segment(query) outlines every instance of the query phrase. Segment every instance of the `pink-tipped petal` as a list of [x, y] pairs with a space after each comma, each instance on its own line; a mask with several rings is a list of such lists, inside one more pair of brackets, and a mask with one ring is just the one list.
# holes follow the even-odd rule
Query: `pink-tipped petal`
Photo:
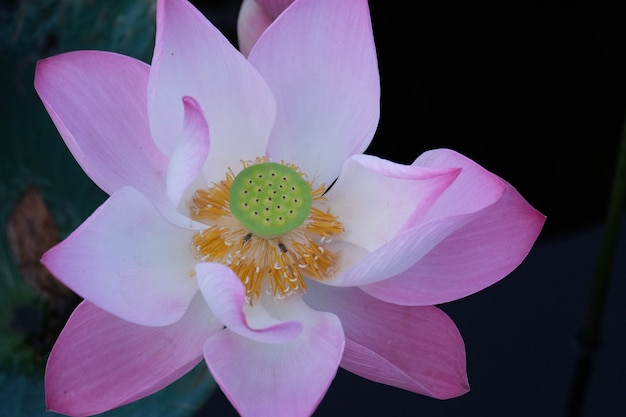
[[165, 327], [147, 327], [129, 323], [110, 314], [85, 301], [78, 306], [66, 324], [49, 356], [45, 374], [46, 402], [49, 410], [73, 416], [87, 416], [94, 415], [139, 399], [157, 391], [184, 375], [202, 359], [202, 347], [207, 338], [221, 329], [222, 325], [211, 314], [201, 296], [196, 296], [183, 317], [175, 323]]
[[341, 320], [346, 337], [346, 346], [341, 364], [343, 368], [368, 379], [439, 399], [453, 398], [469, 391], [466, 369], [466, 362], [464, 342], [455, 324], [444, 312], [432, 306], [414, 307], [400, 306], [383, 302], [369, 296], [356, 288], [334, 288], [312, 283], [304, 298], [311, 307], [335, 313]]
[[[461, 169], [461, 173], [455, 181], [437, 201], [421, 221], [426, 222], [430, 220], [478, 212], [497, 202], [509, 185], [500, 178], [468, 158], [454, 151], [447, 149], [436, 149], [425, 152], [414, 161], [413, 166], [433, 169], [450, 168]], [[415, 224], [406, 224], [407, 229]]]
[[[469, 159], [453, 151], [441, 149], [424, 153], [412, 166], [427, 169], [460, 169], [460, 173], [423, 215], [412, 216], [392, 239], [361, 259], [352, 255], [353, 250], [348, 246], [338, 268], [342, 273], [327, 283], [340, 286], [361, 286], [378, 283], [364, 288], [367, 292], [388, 301], [413, 305], [424, 305], [435, 304], [450, 300], [446, 294], [438, 294], [446, 299], [419, 301], [421, 288], [412, 278], [407, 278], [402, 286], [397, 286], [395, 280], [387, 283], [383, 281], [407, 271], [433, 250], [449, 238], [456, 246], [440, 246], [447, 249], [447, 258], [440, 263], [442, 271], [459, 263], [459, 251], [465, 250], [473, 260], [455, 269], [463, 269], [465, 275], [474, 277], [472, 266], [484, 265], [477, 274], [486, 274], [490, 268], [500, 269], [498, 273], [485, 275], [475, 280], [449, 276], [456, 283], [463, 282], [467, 283], [450, 290], [449, 296], [458, 298], [458, 294], [467, 295], [471, 287], [473, 293], [502, 278], [501, 271], [510, 271], [521, 262], [534, 242], [543, 224], [543, 216], [537, 212], [507, 183]], [[430, 275], [429, 281], [440, 283], [441, 291], [445, 293], [452, 284], [435, 275]], [[411, 294], [402, 291], [411, 285], [414, 289]], [[503, 257], [493, 256], [493, 249]], [[383, 287], [388, 296], [382, 296]], [[518, 233], [516, 228], [527, 229]], [[481, 222], [488, 221], [489, 227]]]
[[304, 329], [298, 337], [290, 342], [282, 344], [268, 344], [243, 337], [227, 329], [209, 338], [204, 347], [204, 355], [213, 376], [229, 400], [242, 416], [267, 417], [294, 417], [311, 415], [327, 390], [335, 375], [344, 350], [344, 337], [340, 322], [334, 314], [316, 312], [309, 309], [298, 296], [283, 300], [289, 307], [284, 312], [304, 323]]
[[286, 9], [261, 36], [251, 52], [249, 59], [268, 83], [276, 99], [278, 111], [276, 122], [268, 146], [268, 155], [275, 161], [285, 160], [295, 164], [311, 178], [329, 185], [339, 175], [343, 161], [351, 155], [361, 153], [369, 145], [378, 123], [380, 107], [380, 80], [367, 0], [298, 0]]
[[527, 255], [543, 227], [545, 217], [527, 203], [511, 185], [463, 155], [448, 149], [437, 149], [426, 152], [416, 159], [413, 165], [429, 168], [458, 167], [462, 169], [461, 174], [436, 202], [422, 220], [426, 225], [453, 220], [465, 219], [465, 224], [453, 230], [422, 258], [405, 271], [399, 271], [396, 277], [362, 287], [369, 294], [390, 302], [409, 305], [427, 305], [443, 303], [469, 295], [497, 282], [516, 268]]
[[110, 195], [123, 186], [132, 186], [140, 190], [154, 201], [159, 201], [164, 195], [166, 159], [153, 143], [148, 124], [146, 96], [149, 66], [132, 58], [112, 53], [95, 51], [79, 51], [62, 54], [40, 61], [37, 65], [35, 77], [35, 88], [69, 149], [82, 168], [97, 185]]
[[44, 254], [42, 262], [54, 275], [78, 294], [103, 309], [128, 321], [143, 325], [167, 325], [175, 322], [183, 315], [198, 288], [192, 275], [195, 262], [190, 249], [193, 231], [179, 228], [166, 221], [149, 201], [137, 190], [126, 187], [117, 191], [65, 240]]
[[198, 102], [211, 129], [211, 152], [205, 165], [205, 173], [209, 181], [221, 180], [229, 167], [240, 166], [240, 160], [253, 160], [257, 157], [265, 155], [266, 145], [275, 116], [275, 103], [269, 88], [255, 69], [205, 17], [188, 2], [183, 0], [159, 0], [157, 4], [157, 27], [156, 42], [148, 86], [148, 109], [151, 131], [158, 146], [166, 155], [172, 155], [177, 146], [182, 127], [184, 110], [180, 100], [185, 96], [194, 97]]
[[418, 221], [424, 215], [459, 174], [460, 169], [450, 168], [427, 168], [402, 165], [367, 155], [356, 155], [345, 161], [342, 172], [337, 181], [326, 195], [326, 203], [330, 211], [343, 223], [345, 232], [336, 238], [372, 251], [376, 249], [393, 238], [405, 223]]
[[208, 155], [210, 146], [209, 135], [209, 129], [200, 107], [196, 100], [190, 97], [183, 97], [184, 113], [184, 122], [182, 134], [180, 136], [180, 140], [171, 158], [167, 173], [167, 192], [171, 202], [174, 206], [178, 205], [185, 190], [194, 180], [199, 175]]
[[543, 227], [545, 217], [528, 204], [513, 187], [508, 186], [498, 202], [487, 208], [466, 225], [448, 236], [431, 251], [406, 271], [392, 278], [362, 287], [366, 292], [382, 300], [405, 305], [428, 305], [444, 303], [464, 297], [486, 288], [503, 278], [516, 268], [528, 254]]
[[[295, 321], [283, 321], [270, 317], [260, 305], [252, 307], [246, 303], [244, 287], [240, 280], [231, 269], [223, 265], [215, 263], [198, 263], [195, 268], [199, 287], [208, 305], [215, 315], [229, 330], [242, 336], [259, 342], [272, 344], [289, 342], [298, 336], [302, 330], [302, 323]], [[263, 327], [253, 328], [246, 317], [246, 314], [253, 316], [263, 316], [252, 318], [263, 323]]]

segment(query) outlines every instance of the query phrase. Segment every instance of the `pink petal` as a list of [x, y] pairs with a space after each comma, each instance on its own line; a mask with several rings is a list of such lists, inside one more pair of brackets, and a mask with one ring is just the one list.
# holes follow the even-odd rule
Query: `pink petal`
[[339, 316], [346, 335], [346, 347], [341, 364], [343, 368], [368, 379], [439, 399], [452, 398], [466, 393], [469, 389], [466, 371], [466, 361], [464, 343], [460, 334], [452, 320], [443, 312], [435, 307], [408, 307], [385, 303], [370, 297], [357, 288], [334, 288], [314, 283], [310, 287], [305, 299], [310, 306], [320, 310], [333, 312]]
[[237, 21], [238, 47], [244, 56], [248, 56], [252, 48], [260, 36], [271, 23], [273, 19], [263, 7], [255, 0], [243, 0], [240, 9]]
[[222, 180], [228, 167], [241, 167], [240, 160], [251, 160], [264, 155], [269, 134], [275, 118], [275, 105], [271, 92], [258, 73], [247, 61], [211, 23], [186, 0], [159, 0], [157, 4], [157, 32], [155, 49], [148, 86], [148, 110], [152, 134], [159, 147], [168, 155], [172, 155], [177, 146], [182, 127], [184, 110], [180, 100], [185, 96], [194, 97], [202, 109], [211, 131], [211, 152], [205, 166], [207, 178], [211, 181]]
[[[423, 155], [412, 166], [430, 169], [461, 168], [461, 173], [424, 215], [411, 217], [393, 238], [369, 254], [359, 259], [354, 249], [347, 246], [339, 266], [343, 273], [327, 283], [342, 286], [377, 284], [363, 288], [370, 294], [390, 302], [413, 305], [427, 305], [447, 301], [477, 291], [498, 280], [520, 263], [532, 246], [543, 224], [543, 217], [525, 202], [506, 182], [460, 154], [447, 150], [434, 150]], [[396, 280], [385, 283], [381, 281], [401, 274], [415, 265], [435, 248], [450, 237], [453, 247], [445, 246], [446, 260], [437, 260], [443, 272], [456, 265], [449, 277], [455, 284], [454, 289], [450, 289], [452, 283], [433, 273], [434, 264], [426, 272], [430, 276], [426, 279], [439, 288], [435, 299], [428, 295], [422, 300], [422, 286], [408, 275], [401, 286]], [[460, 264], [459, 253], [463, 250], [468, 251], [465, 262]], [[463, 270], [463, 277], [455, 275], [459, 270]], [[476, 274], [472, 273], [479, 265], [483, 265]], [[481, 275], [481, 279], [467, 278], [476, 276]], [[414, 290], [405, 292], [410, 286]]]
[[[435, 149], [422, 154], [414, 161], [413, 166], [427, 168], [460, 168], [462, 172], [457, 179], [435, 203], [425, 218], [421, 219], [422, 222], [445, 217], [478, 212], [497, 202], [509, 185], [500, 178], [479, 165], [470, 159], [454, 151], [447, 149]], [[407, 224], [407, 228], [413, 225]]]
[[252, 48], [260, 36], [275, 19], [281, 13], [294, 1], [292, 0], [244, 0], [241, 6], [237, 22], [237, 28], [240, 51], [246, 56], [248, 56]]
[[427, 305], [443, 303], [464, 297], [486, 288], [503, 278], [516, 268], [526, 257], [537, 238], [546, 218], [529, 205], [514, 188], [508, 186], [498, 202], [481, 211], [472, 221], [448, 236], [431, 251], [405, 272], [387, 280], [362, 287], [366, 292], [382, 300], [405, 305]]
[[294, 0], [256, 0], [261, 7], [273, 18], [271, 19], [276, 19], [288, 6], [292, 4]]
[[167, 172], [167, 192], [170, 199], [174, 206], [178, 205], [185, 190], [194, 180], [200, 172], [209, 152], [209, 129], [201, 109], [195, 99], [188, 97], [184, 97], [183, 102], [185, 111], [184, 116], [184, 125], [180, 141], [173, 153]]
[[[231, 269], [223, 265], [215, 263], [198, 263], [195, 268], [199, 287], [209, 307], [220, 321], [230, 330], [244, 337], [263, 343], [283, 343], [293, 340], [302, 332], [302, 324], [297, 321], [283, 321], [272, 318], [259, 306], [252, 307], [245, 302], [245, 296], [243, 284]], [[248, 322], [244, 309], [251, 315], [263, 315], [262, 320], [265, 327], [259, 328], [252, 328]]]
[[41, 61], [36, 65], [35, 88], [69, 149], [82, 168], [97, 185], [110, 195], [123, 186], [134, 186], [156, 202], [164, 196], [164, 174], [167, 161], [152, 141], [148, 123], [146, 98], [149, 67], [144, 63], [129, 57], [106, 52], [92, 51], [80, 51], [58, 55]]
[[103, 309], [128, 321], [143, 325], [167, 325], [175, 322], [183, 315], [197, 290], [197, 282], [192, 278], [194, 259], [190, 249], [193, 231], [178, 228], [167, 222], [147, 199], [137, 190], [126, 187], [117, 191], [65, 240], [44, 254], [42, 261], [53, 274], [78, 294]]
[[325, 196], [328, 208], [344, 224], [345, 232], [335, 239], [349, 242], [371, 251], [376, 249], [394, 237], [407, 221], [415, 222], [424, 215], [459, 174], [460, 169], [452, 168], [426, 168], [401, 165], [369, 155], [356, 155], [345, 161], [342, 172], [337, 181]]
[[296, 296], [282, 300], [289, 307], [282, 312], [304, 323], [304, 329], [296, 339], [284, 344], [268, 344], [243, 337], [227, 329], [209, 338], [204, 347], [204, 355], [213, 376], [229, 400], [242, 416], [266, 417], [288, 417], [309, 416], [319, 403], [335, 375], [342, 356], [344, 345], [344, 337], [340, 321], [332, 314], [312, 311]]
[[86, 301], [80, 304], [71, 316], [59, 337], [48, 359], [45, 379], [47, 408], [52, 411], [75, 416], [94, 415], [139, 399], [157, 391], [184, 375], [202, 359], [202, 346], [208, 337], [223, 327], [211, 314], [200, 296], [194, 299], [185, 315], [177, 322], [165, 327], [144, 327], [124, 321], [100, 309]]
[[325, 281], [328, 285], [343, 286], [361, 286], [386, 280], [407, 270], [425, 256], [447, 237], [479, 216], [475, 213], [463, 214], [465, 215], [450, 216], [430, 221], [400, 232], [381, 246], [369, 253], [354, 244], [340, 241], [332, 243], [328, 248], [340, 253], [337, 269], [337, 275]]
[[329, 185], [339, 175], [343, 161], [351, 155], [361, 153], [369, 145], [378, 123], [380, 107], [380, 87], [378, 67], [367, 0], [338, 1], [334, 0], [299, 0], [286, 9], [262, 35], [250, 54], [249, 59], [268, 83], [276, 98], [278, 114], [268, 147], [268, 155], [275, 161], [284, 160], [297, 165], [311, 178]]

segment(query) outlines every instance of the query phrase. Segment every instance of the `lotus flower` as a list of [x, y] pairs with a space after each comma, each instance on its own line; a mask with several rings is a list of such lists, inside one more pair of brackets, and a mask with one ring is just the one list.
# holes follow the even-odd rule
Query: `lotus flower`
[[142, 398], [170, 384], [204, 359], [217, 383], [241, 416], [310, 416], [323, 397], [340, 366], [365, 378], [436, 398], [452, 398], [468, 391], [464, 343], [452, 320], [435, 306], [477, 292], [506, 276], [526, 257], [545, 220], [511, 185], [455, 151], [444, 149], [428, 151], [406, 166], [363, 154], [373, 137], [379, 118], [379, 77], [367, 0], [297, 0], [267, 26], [246, 59], [186, 0], [158, 0], [156, 47], [151, 65], [118, 54], [98, 51], [77, 51], [45, 59], [37, 64], [35, 88], [74, 158], [109, 198], [73, 233], [43, 256], [42, 262], [57, 277], [84, 299], [68, 320], [49, 357], [45, 377], [47, 406], [56, 412], [79, 416], [96, 414]]

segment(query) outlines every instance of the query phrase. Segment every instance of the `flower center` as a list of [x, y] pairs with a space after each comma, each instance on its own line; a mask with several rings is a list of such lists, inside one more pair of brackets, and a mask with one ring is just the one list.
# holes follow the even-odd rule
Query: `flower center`
[[213, 184], [209, 188], [196, 191], [190, 204], [191, 218], [208, 226], [192, 238], [196, 256], [200, 261], [221, 263], [230, 267], [244, 284], [248, 301], [260, 295], [262, 289], [280, 298], [293, 293], [302, 293], [307, 289], [304, 277], [321, 280], [333, 275], [339, 254], [327, 249], [332, 237], [343, 232], [343, 226], [336, 216], [315, 206], [323, 200], [324, 184], [315, 187], [295, 165], [284, 163], [268, 163], [265, 158], [258, 158], [255, 162], [243, 162], [244, 169], [236, 175], [229, 169], [224, 180]]
[[229, 203], [232, 214], [251, 232], [261, 237], [270, 238], [282, 235], [295, 229], [307, 219], [312, 207], [312, 197], [311, 188], [299, 173], [288, 167], [277, 163], [262, 163], [248, 166], [236, 176], [231, 184], [229, 196]]

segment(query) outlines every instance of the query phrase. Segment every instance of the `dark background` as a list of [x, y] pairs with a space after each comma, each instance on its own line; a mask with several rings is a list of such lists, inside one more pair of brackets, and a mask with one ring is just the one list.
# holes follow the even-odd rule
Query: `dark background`
[[[626, 5], [622, 3], [553, 1], [501, 2], [407, 2], [370, 0], [382, 85], [381, 120], [375, 139], [367, 152], [408, 164], [426, 149], [445, 147], [458, 150], [513, 184], [532, 205], [548, 216], [545, 228], [527, 260], [505, 280], [471, 297], [441, 306], [456, 322], [465, 339], [471, 392], [457, 399], [439, 401], [364, 380], [341, 369], [314, 416], [564, 416], [579, 347], [577, 335], [584, 321], [613, 175], [626, 104]], [[618, 253], [606, 309], [601, 346], [595, 353], [594, 364], [580, 415], [617, 417], [626, 415], [626, 319], [625, 298], [626, 250], [623, 243]], [[239, 1], [194, 1], [233, 41]], [[219, 390], [202, 411], [201, 415], [237, 415]]]

